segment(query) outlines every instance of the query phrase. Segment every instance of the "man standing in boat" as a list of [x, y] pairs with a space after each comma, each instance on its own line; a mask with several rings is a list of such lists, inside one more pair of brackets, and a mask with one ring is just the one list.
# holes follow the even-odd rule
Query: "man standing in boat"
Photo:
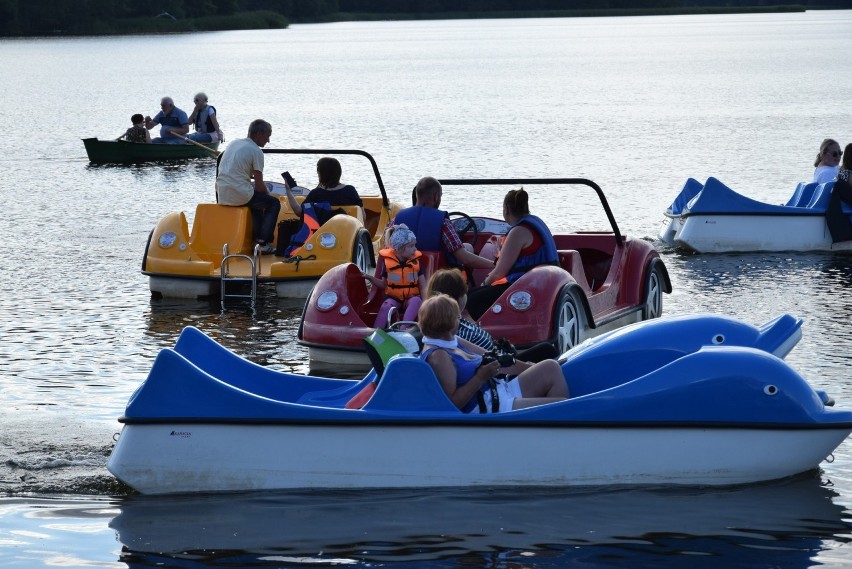
[[216, 181], [217, 200], [219, 204], [234, 206], [249, 206], [252, 215], [254, 238], [261, 247], [261, 254], [274, 254], [273, 236], [281, 204], [278, 198], [269, 193], [263, 179], [264, 157], [261, 148], [268, 143], [272, 133], [272, 125], [261, 119], [256, 119], [250, 125], [247, 138], [232, 140], [221, 156]]
[[189, 121], [185, 112], [175, 106], [172, 97], [163, 97], [161, 100], [161, 111], [156, 114], [153, 119], [149, 116], [145, 116], [145, 127], [149, 130], [158, 124], [161, 126], [160, 131], [160, 136], [152, 140], [152, 143], [167, 144], [180, 144], [184, 143], [184, 136], [189, 132]]

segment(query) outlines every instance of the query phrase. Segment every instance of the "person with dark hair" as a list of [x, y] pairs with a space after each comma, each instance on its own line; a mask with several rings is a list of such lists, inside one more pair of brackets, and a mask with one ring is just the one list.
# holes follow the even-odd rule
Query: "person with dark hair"
[[146, 127], [145, 129], [145, 121], [142, 114], [136, 113], [131, 118], [132, 127], [127, 129], [125, 133], [119, 140], [123, 139], [128, 142], [139, 143], [151, 143], [150, 133]]
[[397, 225], [405, 223], [417, 236], [418, 248], [422, 251], [441, 251], [446, 255], [448, 263], [455, 266], [461, 265], [471, 268], [490, 269], [494, 267], [494, 261], [476, 255], [470, 245], [462, 242], [453, 224], [449, 221], [447, 212], [438, 209], [441, 203], [442, 187], [438, 180], [432, 177], [425, 177], [420, 179], [415, 187], [416, 204], [399, 212], [392, 223]]
[[296, 200], [289, 183], [285, 178], [285, 195], [290, 207], [299, 220], [292, 220], [293, 224], [286, 233], [279, 233], [279, 255], [288, 257], [296, 253], [307, 240], [329, 219], [344, 210], [334, 211], [337, 206], [356, 206], [363, 207], [363, 202], [354, 186], [341, 183], [342, 167], [337, 159], [329, 157], [321, 157], [317, 163], [318, 186], [309, 192], [301, 203]]
[[508, 191], [504, 199], [503, 208], [503, 217], [511, 226], [501, 245], [499, 254], [495, 267], [485, 278], [479, 287], [471, 290], [468, 296], [468, 312], [477, 321], [511, 284], [533, 268], [540, 265], [558, 265], [558, 255], [554, 239], [549, 229], [541, 219], [529, 213], [528, 194], [523, 188]]
[[[490, 333], [476, 323], [469, 320], [464, 316], [467, 300], [468, 287], [464, 276], [456, 269], [442, 269], [435, 272], [428, 282], [426, 296], [430, 297], [439, 294], [445, 294], [457, 301], [460, 310], [459, 325], [456, 335], [463, 339], [488, 351], [495, 348], [495, 342]], [[540, 342], [526, 349], [517, 351], [515, 356], [519, 361], [537, 362], [558, 357], [558, 352], [555, 346], [549, 342]]]
[[180, 144], [184, 143], [184, 136], [188, 133], [189, 127], [189, 121], [185, 112], [175, 106], [172, 97], [163, 97], [161, 100], [161, 110], [155, 115], [153, 119], [149, 116], [145, 116], [145, 127], [149, 130], [160, 124], [160, 136], [152, 140], [153, 143], [166, 144]]
[[837, 179], [832, 190], [826, 212], [826, 222], [834, 243], [852, 240], [852, 224], [849, 217], [842, 211], [843, 201], [852, 206], [852, 142], [844, 148], [842, 164], [837, 174]]
[[[330, 157], [321, 157], [317, 163], [317, 168], [318, 183], [317, 187], [310, 191], [302, 203], [323, 204], [330, 206], [359, 206], [363, 207], [363, 203], [354, 186], [341, 183], [342, 167], [337, 159]], [[285, 185], [288, 202], [296, 215], [302, 216], [302, 207], [296, 200], [291, 191], [289, 185], [285, 180]]]
[[272, 132], [271, 124], [261, 119], [257, 119], [250, 124], [247, 137], [231, 141], [221, 156], [216, 179], [217, 202], [223, 205], [248, 206], [252, 214], [254, 238], [261, 247], [261, 254], [271, 254], [276, 251], [272, 241], [281, 203], [278, 198], [269, 193], [263, 179], [264, 157], [261, 148], [269, 142]]
[[215, 107], [208, 104], [208, 97], [204, 92], [199, 92], [194, 97], [193, 101], [195, 105], [192, 112], [188, 118], [188, 122], [194, 125], [195, 132], [187, 135], [187, 138], [202, 143], [214, 143], [223, 141], [223, 135], [219, 124]]
[[842, 154], [839, 143], [832, 139], [828, 138], [821, 143], [819, 152], [814, 163], [815, 169], [813, 181], [822, 184], [834, 180], [838, 173], [841, 154]]
[[[504, 412], [566, 400], [569, 395], [568, 385], [561, 368], [555, 360], [547, 360], [533, 364], [526, 362], [516, 361], [502, 368], [499, 360], [488, 361], [483, 358], [485, 350], [462, 339], [457, 334], [460, 314], [457, 302], [447, 295], [439, 294], [423, 301], [418, 314], [418, 323], [423, 334], [423, 349], [420, 356], [433, 370], [443, 390], [457, 408], [466, 413], [491, 413]], [[518, 375], [508, 380], [494, 378], [500, 372]]]

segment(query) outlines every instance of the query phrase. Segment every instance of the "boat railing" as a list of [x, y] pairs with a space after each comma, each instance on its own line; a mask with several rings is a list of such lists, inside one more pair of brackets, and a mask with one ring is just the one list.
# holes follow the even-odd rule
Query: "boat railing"
[[536, 185], [582, 185], [590, 188], [595, 191], [602, 205], [615, 237], [616, 245], [620, 247], [624, 245], [624, 240], [618, 227], [614, 216], [602, 189], [593, 181], [583, 178], [500, 178], [478, 179], [457, 179], [443, 178], [438, 180], [443, 187], [452, 185], [463, 186], [492, 185], [513, 186]]

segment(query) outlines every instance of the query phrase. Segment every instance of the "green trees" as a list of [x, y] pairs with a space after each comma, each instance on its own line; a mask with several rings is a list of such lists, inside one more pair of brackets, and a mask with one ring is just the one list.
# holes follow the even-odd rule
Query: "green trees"
[[[0, 0], [0, 36], [69, 35], [262, 28], [279, 28], [288, 26], [288, 18], [304, 21], [325, 21], [343, 17], [380, 17], [385, 14], [402, 17], [406, 14], [423, 17], [432, 14], [471, 16], [480, 13], [521, 13], [528, 15], [536, 11], [546, 11], [548, 15], [568, 15], [572, 11], [643, 10], [664, 9], [677, 11], [699, 8], [722, 8], [726, 10], [785, 5], [785, 0], [36, 0]], [[798, 8], [848, 8], [848, 0], [793, 0]]]

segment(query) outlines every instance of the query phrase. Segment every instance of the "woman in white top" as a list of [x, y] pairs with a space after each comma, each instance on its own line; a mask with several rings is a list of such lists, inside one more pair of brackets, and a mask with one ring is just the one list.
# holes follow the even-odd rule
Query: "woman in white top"
[[820, 151], [816, 158], [814, 165], [816, 168], [814, 174], [813, 182], [821, 184], [835, 180], [839, 170], [840, 158], [842, 153], [839, 143], [832, 139], [825, 139], [820, 146]]

